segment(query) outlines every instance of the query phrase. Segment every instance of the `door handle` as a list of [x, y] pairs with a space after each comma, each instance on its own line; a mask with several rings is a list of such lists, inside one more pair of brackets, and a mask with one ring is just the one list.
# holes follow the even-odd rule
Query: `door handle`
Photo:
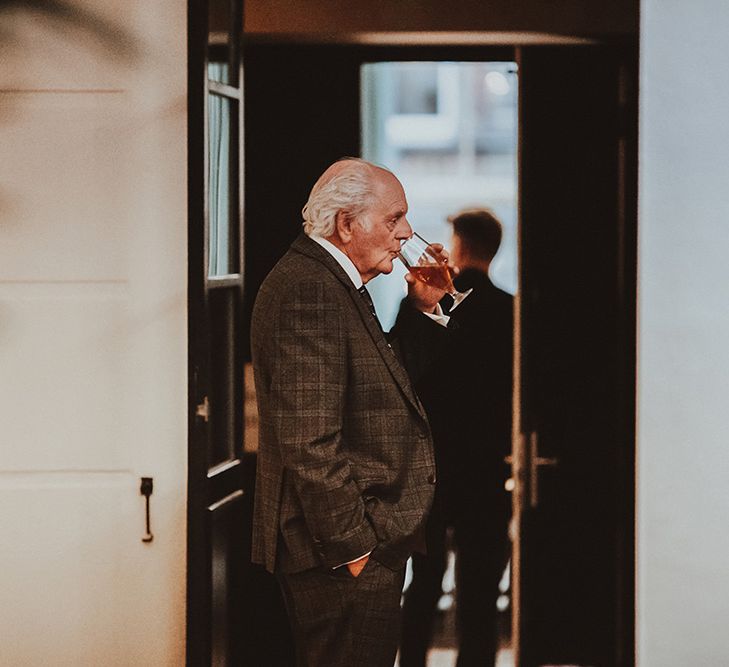
[[556, 467], [558, 464], [558, 459], [553, 457], [543, 457], [539, 456], [538, 447], [538, 435], [537, 431], [531, 431], [529, 438], [529, 472], [530, 506], [535, 509], [539, 503], [539, 467]]
[[504, 462], [513, 469], [509, 477], [504, 481], [504, 487], [507, 492], [512, 493], [516, 487], [516, 483], [514, 475], [513, 466], [514, 459], [512, 455], [504, 456]]
[[153, 478], [149, 477], [141, 477], [140, 494], [145, 497], [146, 534], [142, 538], [142, 542], [149, 543], [153, 541], [154, 537], [151, 531], [150, 518], [150, 497], [153, 491]]
[[204, 396], [202, 402], [196, 406], [196, 416], [202, 419], [206, 423], [208, 423], [210, 416], [210, 406], [208, 396]]

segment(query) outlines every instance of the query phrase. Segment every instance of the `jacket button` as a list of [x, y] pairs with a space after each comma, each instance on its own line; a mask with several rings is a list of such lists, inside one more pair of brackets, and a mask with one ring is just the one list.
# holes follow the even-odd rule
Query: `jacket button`
[[418, 437], [423, 440], [427, 438], [427, 432], [423, 430], [420, 430], [418, 433]]
[[428, 475], [427, 482], [430, 484], [435, 484], [436, 482], [436, 475], [433, 473], [432, 473]]

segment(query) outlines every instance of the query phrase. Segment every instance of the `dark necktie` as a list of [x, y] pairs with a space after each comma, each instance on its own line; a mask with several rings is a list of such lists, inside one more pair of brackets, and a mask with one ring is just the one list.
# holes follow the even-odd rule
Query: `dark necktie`
[[358, 290], [359, 294], [360, 294], [367, 305], [370, 312], [381, 329], [381, 326], [378, 318], [376, 312], [373, 302], [369, 293], [364, 284]]

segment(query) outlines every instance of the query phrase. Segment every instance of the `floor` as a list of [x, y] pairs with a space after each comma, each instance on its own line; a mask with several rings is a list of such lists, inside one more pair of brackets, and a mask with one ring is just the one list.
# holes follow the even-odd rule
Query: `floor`
[[[433, 646], [429, 651], [427, 667], [455, 667], [457, 655], [456, 645], [455, 610], [455, 553], [449, 552], [448, 565], [443, 580], [443, 594], [438, 604], [439, 612], [436, 616], [434, 627]], [[513, 653], [509, 647], [499, 650], [495, 667], [513, 667]], [[508, 632], [509, 628], [508, 617], [503, 617], [498, 630], [502, 646], [508, 646]], [[503, 593], [507, 593], [509, 586], [509, 570], [507, 566], [500, 587]], [[501, 612], [506, 612], [509, 605], [508, 597], [504, 594], [497, 604]], [[408, 561], [405, 583], [405, 589], [409, 585], [412, 575], [411, 565]], [[394, 667], [399, 667], [399, 663], [396, 659]]]
[[[455, 649], [431, 649], [428, 656], [428, 667], [454, 667], [457, 655]], [[504, 649], [499, 652], [497, 659], [496, 667], [513, 667], [513, 657], [510, 649]]]

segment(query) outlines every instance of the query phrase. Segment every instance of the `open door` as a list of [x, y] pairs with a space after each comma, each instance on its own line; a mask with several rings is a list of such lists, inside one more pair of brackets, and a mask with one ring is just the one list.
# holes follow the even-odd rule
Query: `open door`
[[242, 133], [242, 70], [241, 63], [242, 3], [232, 0], [210, 0], [188, 4], [189, 74], [188, 107], [189, 177], [189, 263], [188, 286], [189, 314], [189, 419], [187, 664], [195, 667], [241, 665], [246, 641], [243, 588], [248, 560], [250, 527], [245, 526], [251, 495], [245, 483], [243, 436], [243, 356], [242, 349], [243, 250], [241, 193]]
[[513, 639], [517, 666], [558, 665], [622, 666], [632, 664], [632, 511], [634, 295], [633, 261], [634, 235], [634, 143], [631, 135], [630, 52], [601, 46], [523, 48], [519, 55], [520, 87], [520, 295], [518, 311], [516, 412], [513, 463], [516, 484], [514, 499]]

